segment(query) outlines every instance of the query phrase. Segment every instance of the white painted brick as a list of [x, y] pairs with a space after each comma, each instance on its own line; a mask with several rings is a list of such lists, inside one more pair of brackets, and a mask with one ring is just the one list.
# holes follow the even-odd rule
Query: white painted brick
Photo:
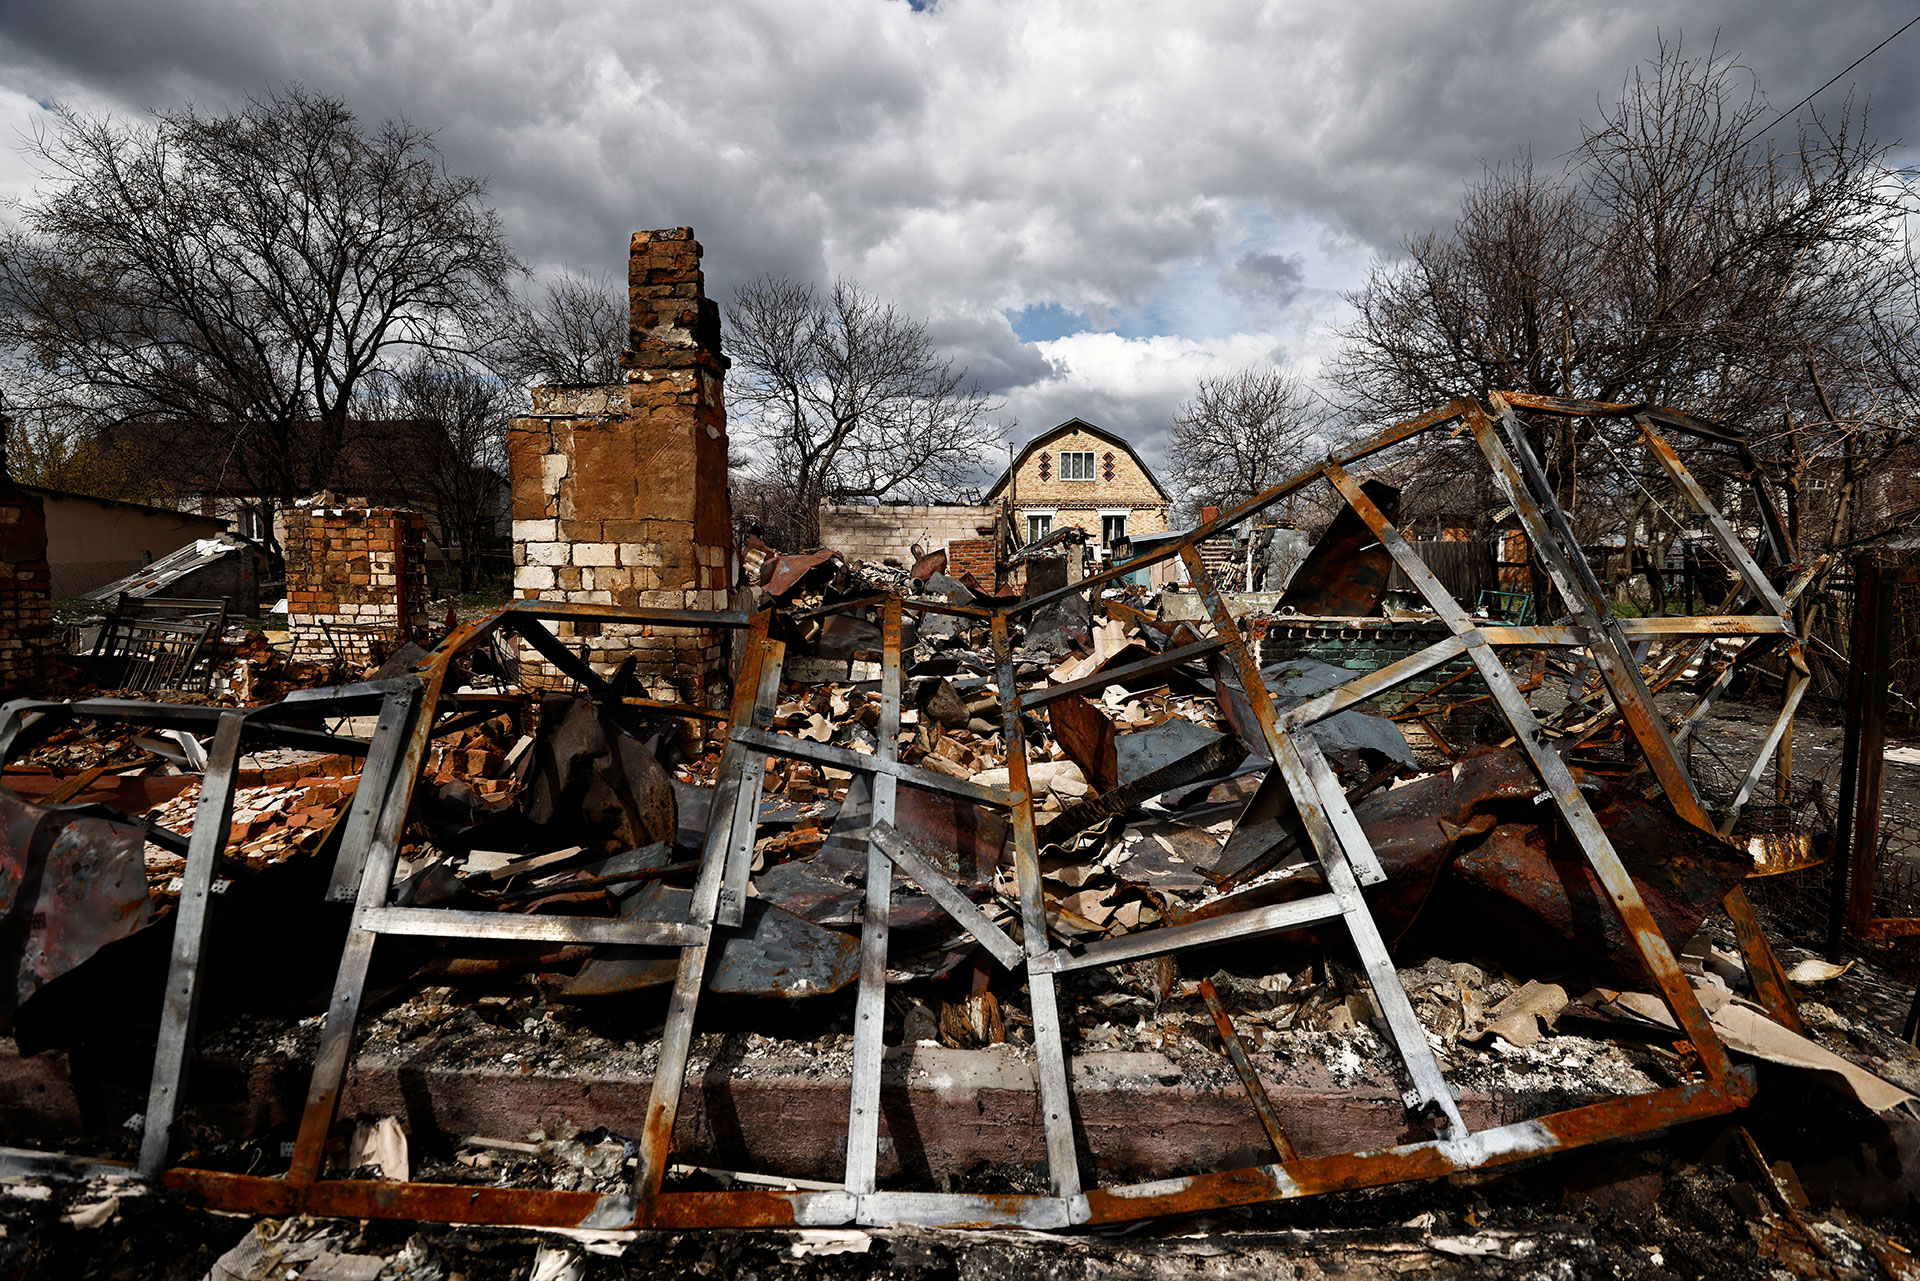
[[527, 543], [527, 558], [530, 564], [549, 566], [565, 565], [569, 563], [567, 544], [558, 542]]
[[613, 566], [618, 563], [617, 548], [616, 544], [582, 542], [573, 545], [573, 563], [582, 566]]
[[550, 519], [522, 520], [515, 519], [512, 523], [512, 539], [519, 542], [556, 541], [559, 537], [558, 520]]
[[518, 568], [515, 573], [513, 584], [516, 589], [548, 590], [554, 586], [555, 576], [553, 567], [542, 565], [529, 565]]

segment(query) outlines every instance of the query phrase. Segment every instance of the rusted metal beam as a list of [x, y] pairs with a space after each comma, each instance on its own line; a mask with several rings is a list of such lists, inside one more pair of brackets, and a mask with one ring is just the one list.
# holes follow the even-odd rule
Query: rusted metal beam
[[753, 727], [736, 727], [730, 735], [734, 743], [761, 752], [814, 762], [847, 771], [885, 774], [917, 788], [950, 794], [981, 803], [1004, 807], [1010, 804], [1010, 794], [1006, 791], [871, 755]]
[[1259, 1119], [1279, 1160], [1283, 1165], [1296, 1160], [1297, 1156], [1280, 1123], [1271, 1101], [1232, 1022], [1229, 1012], [1221, 1001], [1210, 977], [1200, 980], [1199, 991], [1213, 1019], [1225, 1053], [1240, 1078]]
[[[1666, 1004], [1693, 1045], [1711, 1082], [1724, 1082], [1733, 1071], [1724, 1045], [1710, 1025], [1676, 959], [1564, 761], [1544, 739], [1538, 719], [1491, 648], [1483, 644], [1469, 644], [1469, 651], [1521, 747], [1525, 750], [1607, 894]], [[1344, 469], [1330, 461], [1324, 470], [1337, 489], [1364, 517], [1429, 604], [1458, 636], [1476, 630], [1474, 623]]]
[[870, 830], [870, 837], [875, 847], [910, 880], [917, 884], [1006, 969], [1017, 972], [1026, 961], [1022, 949], [963, 892], [943, 875], [932, 861], [914, 847], [914, 843], [885, 822], [876, 820]]
[[[1445, 1079], [1360, 890], [1359, 873], [1373, 883], [1385, 876], [1344, 794], [1319, 756], [1319, 749], [1307, 733], [1280, 729], [1272, 697], [1196, 547], [1187, 545], [1182, 553], [1190, 578], [1208, 606], [1217, 634], [1228, 638], [1227, 652], [1238, 670], [1244, 694], [1293, 799], [1331, 895], [1341, 906], [1343, 923], [1366, 972], [1387, 1027], [1413, 1087], [1407, 1098], [1409, 1113], [1422, 1116], [1453, 1137], [1465, 1136], [1466, 1129], [1451, 1088]], [[1381, 515], [1363, 495], [1372, 517]]]
[[183, 1098], [199, 1010], [208, 913], [217, 862], [229, 837], [245, 712], [231, 710], [222, 715], [209, 753], [176, 910], [173, 945], [143, 1129], [139, 1163], [140, 1172], [152, 1178], [165, 1168], [174, 1122]]
[[[767, 755], [747, 750], [740, 757], [731, 818], [727, 822], [729, 837], [724, 856], [724, 869], [714, 920], [724, 926], [737, 927], [743, 924], [747, 891], [757, 834]], [[760, 675], [755, 687], [753, 718], [757, 724], [770, 721], [778, 702], [785, 655], [784, 643], [770, 639], [763, 644]]]
[[1005, 734], [1017, 889], [1019, 894], [1022, 944], [1028, 958], [1028, 985], [1042, 1117], [1047, 1146], [1049, 1183], [1054, 1196], [1065, 1200], [1078, 1196], [1081, 1186], [1054, 976], [1037, 970], [1032, 961], [1049, 950], [1029, 767], [1007, 613], [1000, 613], [991, 622], [997, 686]]
[[[896, 815], [897, 777], [878, 771], [872, 777], [871, 819], [868, 834], [859, 982], [856, 1004], [845, 1179], [846, 1191], [858, 1198], [876, 1192], [888, 952], [894, 868], [876, 834], [890, 829]], [[902, 688], [902, 619], [899, 597], [888, 597], [882, 609], [882, 649], [881, 712], [876, 735], [876, 758], [890, 762], [897, 760]]]
[[[660, 1194], [671, 1153], [673, 1135], [693, 1034], [693, 1026], [711, 944], [699, 943], [681, 950], [651, 1088], [634, 1181], [634, 1194], [642, 1215], [649, 1213]], [[690, 919], [696, 924], [710, 924], [716, 915], [735, 808], [746, 751], [731, 741], [722, 751], [720, 783], [716, 785], [709, 813], [717, 820], [710, 823], [690, 906]], [[764, 610], [750, 620], [746, 651], [736, 682], [730, 720], [736, 731], [751, 723], [767, 653], [770, 614]]]

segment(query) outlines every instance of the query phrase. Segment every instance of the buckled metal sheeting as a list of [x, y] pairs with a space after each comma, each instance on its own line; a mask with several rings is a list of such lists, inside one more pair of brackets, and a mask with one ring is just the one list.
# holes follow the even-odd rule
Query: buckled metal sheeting
[[[1798, 680], [1732, 806], [1736, 815], [1784, 734], [1805, 677], [1788, 601], [1756, 565], [1657, 430], [1663, 425], [1722, 442], [1739, 440], [1668, 409], [1510, 395], [1453, 402], [1391, 429], [1273, 488], [1150, 555], [997, 611], [883, 597], [834, 607], [880, 605], [883, 639], [881, 728], [871, 757], [772, 732], [762, 723], [779, 690], [782, 646], [768, 638], [769, 616], [522, 602], [453, 631], [405, 682], [307, 694], [295, 701], [307, 711], [347, 698], [378, 707], [382, 720], [340, 849], [335, 888], [354, 887], [355, 906], [290, 1171], [283, 1177], [166, 1168], [164, 1180], [222, 1210], [601, 1228], [877, 1224], [1064, 1228], [1374, 1186], [1521, 1160], [1737, 1109], [1751, 1097], [1752, 1075], [1733, 1066], [1617, 854], [1501, 656], [1511, 648], [1579, 650], [1600, 670], [1612, 704], [1681, 817], [1714, 831], [1631, 648], [1651, 640], [1699, 644], [1723, 636], [1786, 648]], [[702, 859], [686, 923], [540, 919], [547, 936], [588, 944], [647, 942], [681, 949], [631, 1195], [325, 1179], [322, 1170], [373, 948], [381, 932], [480, 938], [519, 936], [487, 915], [389, 907], [399, 837], [436, 717], [459, 712], [441, 693], [455, 659], [498, 629], [513, 630], [596, 699], [613, 696], [609, 684], [540, 625], [540, 619], [590, 619], [657, 626], [744, 629], [744, 650]], [[1697, 1080], [1469, 1133], [1360, 892], [1385, 876], [1308, 726], [1463, 655], [1472, 662], [1623, 923], [1646, 969], [1698, 1058]], [[1209, 607], [1213, 633], [1203, 644], [1229, 659], [1276, 770], [1299, 812], [1328, 890], [1318, 897], [1076, 947], [1053, 941], [1046, 926], [1022, 710], [1045, 699], [1017, 688], [1010, 630], [1012, 619], [1177, 555]], [[1301, 1157], [1270, 1123], [1277, 1163], [1118, 1187], [1083, 1186], [1057, 1003], [1057, 974], [1338, 918], [1357, 947], [1407, 1075], [1409, 1114], [1432, 1128], [1433, 1138], [1368, 1152]], [[811, 760], [868, 776], [872, 795], [846, 1171], [842, 1190], [688, 1192], [664, 1187], [687, 1058], [714, 937], [740, 921], [763, 763], [769, 753]], [[891, 887], [896, 870], [928, 891], [1002, 965], [1023, 971], [1030, 995], [1049, 1183], [1047, 1195], [970, 1195], [876, 1189], [882, 1021]], [[1331, 484], [1451, 632], [1429, 648], [1279, 714], [1198, 552], [1198, 545], [1312, 484]], [[1514, 416], [1514, 412], [1628, 417], [1738, 568], [1759, 613], [1615, 622]], [[1556, 625], [1485, 626], [1451, 598], [1348, 468], [1422, 432], [1458, 424], [1468, 429], [1574, 616]], [[902, 612], [953, 614], [990, 627], [1007, 752], [1008, 787], [989, 789], [903, 764], [895, 754], [901, 695]], [[892, 826], [899, 782], [1004, 808], [1009, 816], [1020, 911], [1018, 942], [991, 922]], [[188, 1060], [205, 895], [183, 900], [142, 1166], [164, 1169], [169, 1126]], [[242, 737], [271, 730], [275, 708], [216, 713], [218, 730], [185, 882], [198, 887], [225, 838], [234, 763]], [[1737, 891], [1727, 900], [1761, 999], [1784, 1022], [1795, 1018], [1777, 963]], [[0, 759], [19, 739], [26, 708], [14, 704], [0, 719]], [[1778, 522], [1768, 522], [1777, 565], [1794, 560]]]

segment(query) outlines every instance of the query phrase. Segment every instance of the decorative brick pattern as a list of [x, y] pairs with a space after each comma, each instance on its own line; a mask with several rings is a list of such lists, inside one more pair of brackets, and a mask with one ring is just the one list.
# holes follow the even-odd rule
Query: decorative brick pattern
[[297, 504], [284, 513], [289, 619], [295, 658], [303, 661], [366, 663], [376, 643], [389, 650], [400, 640], [425, 629], [428, 622], [424, 516], [406, 510], [335, 504], [324, 495]]
[[[515, 590], [519, 597], [597, 604], [700, 610], [727, 610], [736, 573], [727, 489], [727, 443], [718, 309], [704, 294], [700, 246], [687, 227], [634, 234], [629, 262], [630, 348], [622, 359], [627, 381], [617, 386], [534, 388], [533, 413], [509, 424]], [[548, 624], [598, 670], [609, 672], [631, 657], [643, 684], [657, 696], [706, 705], [715, 702], [725, 670], [723, 636], [715, 631], [572, 622]], [[522, 679], [534, 686], [558, 683], [557, 672], [523, 648]]]
[[8, 486], [0, 490], [0, 690], [8, 694], [44, 695], [48, 678], [52, 641], [51, 578], [47, 557], [47, 536], [44, 509], [40, 497]]
[[[1049, 513], [1054, 531], [1071, 524], [1088, 532], [1096, 547], [1102, 546], [1102, 511], [1127, 511], [1126, 530], [1131, 535], [1167, 532], [1170, 501], [1129, 448], [1119, 448], [1110, 437], [1085, 429], [1092, 426], [1074, 418], [1042, 434], [1023, 451], [1012, 484], [1016, 520], [1024, 532], [1028, 514]], [[1094, 454], [1095, 479], [1069, 479], [1059, 459], [1063, 452]], [[1007, 491], [1005, 476], [986, 497], [989, 504], [996, 507]]]

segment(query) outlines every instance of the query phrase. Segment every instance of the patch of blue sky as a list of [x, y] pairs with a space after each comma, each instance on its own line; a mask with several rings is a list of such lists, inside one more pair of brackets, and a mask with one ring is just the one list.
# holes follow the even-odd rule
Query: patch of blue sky
[[1007, 311], [1006, 315], [1017, 337], [1024, 343], [1045, 342], [1094, 329], [1084, 313], [1069, 310], [1056, 302], [1045, 302]]

